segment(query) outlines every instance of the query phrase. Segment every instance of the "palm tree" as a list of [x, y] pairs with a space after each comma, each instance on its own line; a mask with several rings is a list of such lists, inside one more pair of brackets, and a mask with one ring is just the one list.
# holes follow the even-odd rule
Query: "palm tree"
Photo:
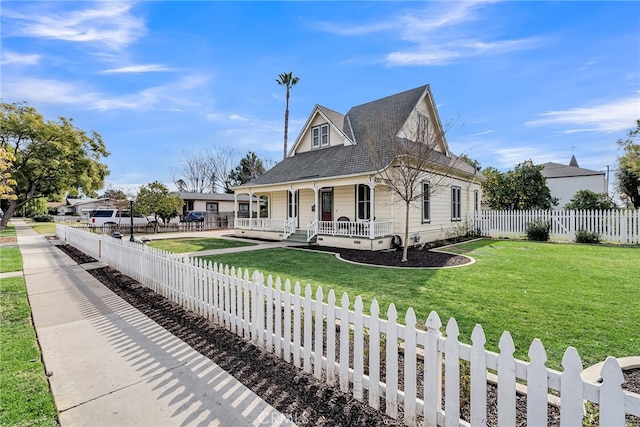
[[288, 128], [289, 106], [290, 89], [298, 83], [300, 77], [294, 77], [291, 72], [287, 73], [281, 73], [276, 81], [280, 85], [286, 87], [286, 107], [285, 111], [284, 134], [284, 141], [283, 160], [287, 155], [287, 146]]

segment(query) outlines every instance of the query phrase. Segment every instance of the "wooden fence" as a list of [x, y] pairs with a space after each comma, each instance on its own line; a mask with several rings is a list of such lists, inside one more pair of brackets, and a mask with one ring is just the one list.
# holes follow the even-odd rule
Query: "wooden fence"
[[[418, 322], [412, 308], [408, 309], [401, 324], [394, 304], [389, 305], [383, 319], [376, 299], [372, 302], [366, 313], [362, 299], [358, 295], [353, 301], [345, 292], [338, 301], [332, 289], [327, 294], [318, 286], [314, 296], [310, 286], [264, 276], [260, 273], [204, 262], [200, 259], [176, 256], [150, 247], [58, 225], [57, 230], [59, 238], [127, 275], [186, 309], [198, 313], [305, 371], [396, 419], [401, 418], [406, 425], [486, 426], [489, 392], [496, 394], [498, 425], [509, 426], [524, 423], [533, 426], [545, 426], [550, 405], [557, 409], [561, 426], [582, 425], [585, 400], [599, 405], [600, 426], [625, 426], [625, 416], [640, 417], [640, 395], [621, 389], [623, 375], [616, 358], [608, 357], [601, 372], [602, 383], [586, 381], [580, 376], [583, 366], [577, 351], [569, 346], [562, 361], [563, 372], [547, 368], [545, 350], [540, 340], [534, 340], [529, 349], [530, 362], [514, 359], [514, 344], [509, 332], [504, 332], [499, 343], [500, 354], [485, 350], [485, 334], [478, 324], [473, 331], [470, 345], [460, 342], [457, 322], [452, 318], [448, 322], [443, 336], [441, 321], [436, 312], [432, 312], [424, 324]], [[526, 411], [517, 411], [517, 389], [526, 385]], [[497, 375], [496, 385], [487, 382], [492, 373]], [[463, 401], [470, 402], [468, 409], [461, 406]], [[461, 378], [469, 378], [469, 384], [461, 383]], [[469, 414], [464, 420], [460, 415], [463, 411]]]
[[526, 236], [526, 228], [529, 223], [535, 220], [548, 221], [551, 226], [550, 235], [552, 240], [575, 241], [576, 232], [580, 230], [598, 233], [602, 242], [621, 244], [640, 244], [640, 209], [635, 210], [613, 210], [591, 211], [559, 210], [505, 210], [501, 211], [489, 210], [483, 210], [470, 216], [470, 229], [479, 231], [483, 236], [521, 238]]

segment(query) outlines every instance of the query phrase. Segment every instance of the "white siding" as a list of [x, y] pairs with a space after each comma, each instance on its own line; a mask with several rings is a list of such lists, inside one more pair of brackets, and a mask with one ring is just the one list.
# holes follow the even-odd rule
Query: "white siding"
[[608, 193], [607, 182], [604, 174], [600, 175], [553, 178], [547, 178], [547, 185], [549, 188], [553, 197], [557, 197], [559, 199], [559, 203], [556, 209], [562, 209], [579, 190], [591, 190], [597, 193]]
[[[305, 133], [301, 136], [301, 140], [296, 149], [295, 153], [301, 153], [309, 151], [312, 149], [312, 128], [319, 125], [325, 124], [329, 124], [329, 146], [344, 145], [344, 138], [321, 114], [316, 114], [316, 115], [311, 122], [309, 127]], [[315, 148], [318, 149], [327, 148], [326, 146], [321, 148]]]

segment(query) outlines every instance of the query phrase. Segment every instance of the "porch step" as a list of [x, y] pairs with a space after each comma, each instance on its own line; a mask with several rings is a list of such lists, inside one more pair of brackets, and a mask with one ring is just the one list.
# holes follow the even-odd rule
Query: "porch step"
[[307, 242], [307, 233], [305, 232], [294, 232], [286, 239], [288, 242], [292, 242], [311, 245], [316, 243], [316, 238], [314, 235], [314, 238], [309, 242]]

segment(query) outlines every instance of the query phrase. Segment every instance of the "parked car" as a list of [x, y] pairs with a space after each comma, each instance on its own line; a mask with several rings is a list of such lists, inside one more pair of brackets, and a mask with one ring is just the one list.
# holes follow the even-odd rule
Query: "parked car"
[[[119, 211], [118, 209], [112, 208], [102, 208], [94, 210], [90, 213], [88, 226], [92, 228], [101, 228], [105, 231], [114, 230], [123, 227], [128, 227], [131, 223], [131, 218], [128, 210]], [[147, 217], [140, 214], [134, 214], [133, 219], [133, 226], [155, 226], [155, 220], [151, 220]]]
[[185, 213], [181, 220], [183, 222], [204, 222], [206, 216], [206, 212], [202, 211], [187, 211], [189, 212]]

